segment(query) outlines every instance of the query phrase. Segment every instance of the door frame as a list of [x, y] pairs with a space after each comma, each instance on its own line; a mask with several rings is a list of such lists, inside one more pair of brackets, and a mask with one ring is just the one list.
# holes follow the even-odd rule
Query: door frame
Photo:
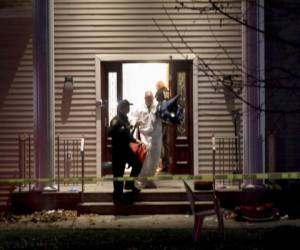
[[198, 175], [198, 121], [198, 80], [198, 59], [196, 55], [190, 54], [183, 54], [185, 55], [177, 54], [112, 54], [103, 54], [101, 55], [95, 55], [95, 59], [96, 101], [96, 171], [97, 177], [101, 177], [102, 173], [101, 168], [101, 151], [101, 140], [102, 136], [101, 129], [101, 106], [102, 102], [101, 97], [101, 86], [102, 82], [101, 75], [101, 63], [109, 61], [146, 61], [144, 62], [179, 60], [193, 60], [193, 74], [192, 81], [193, 97], [193, 101], [192, 110], [194, 119], [192, 121], [192, 125], [193, 151], [193, 161], [192, 163], [193, 175]]

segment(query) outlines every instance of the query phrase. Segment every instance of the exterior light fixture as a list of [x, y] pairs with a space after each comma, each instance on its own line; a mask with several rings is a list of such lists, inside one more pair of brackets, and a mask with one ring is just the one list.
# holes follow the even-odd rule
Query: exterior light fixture
[[71, 90], [69, 91], [73, 90], [73, 82], [74, 84], [73, 80], [73, 76], [65, 76], [64, 83], [64, 89], [67, 90]]

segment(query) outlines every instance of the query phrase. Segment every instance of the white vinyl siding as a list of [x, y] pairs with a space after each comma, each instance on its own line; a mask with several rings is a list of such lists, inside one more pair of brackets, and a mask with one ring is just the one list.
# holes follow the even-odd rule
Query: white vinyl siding
[[[194, 11], [174, 9], [177, 4], [175, 0], [160, 1], [130, 0], [55, 0], [55, 82], [56, 104], [56, 133], [84, 135], [87, 139], [87, 161], [88, 173], [96, 175], [96, 156], [95, 85], [95, 55], [108, 54], [174, 54], [179, 53], [188, 54], [195, 53], [199, 55], [220, 78], [224, 74], [234, 75], [236, 80], [241, 78], [241, 71], [235, 67], [241, 65], [241, 26], [234, 21], [228, 19], [214, 11], [202, 15]], [[215, 90], [212, 86], [213, 82], [208, 79], [200, 64], [198, 79], [198, 117], [193, 118], [198, 120], [199, 151], [194, 153], [199, 155], [199, 173], [210, 172], [212, 164], [211, 149], [211, 137], [213, 133], [217, 136], [233, 136], [234, 132], [233, 123], [225, 104], [223, 92], [219, 89]], [[74, 75], [74, 90], [69, 118], [66, 123], [62, 123], [60, 117], [60, 109], [64, 75]], [[241, 0], [231, 0], [228, 12], [234, 16], [240, 16], [241, 10]], [[196, 5], [202, 7], [209, 6], [208, 1], [204, 0]], [[176, 27], [176, 29], [166, 14], [165, 9], [172, 19]], [[159, 29], [152, 20], [155, 20], [164, 34]], [[178, 36], [177, 29], [183, 39]], [[171, 41], [172, 45], [167, 40], [165, 36]], [[206, 73], [211, 74], [207, 69]]]
[[[33, 131], [33, 98], [32, 94], [33, 90], [32, 81], [32, 43], [31, 39], [32, 29], [32, 18], [27, 16], [28, 10], [19, 12], [17, 16], [13, 11], [10, 11], [8, 16], [3, 8], [0, 17], [0, 178], [9, 178], [18, 177], [19, 172], [18, 169], [18, 137], [21, 135], [32, 135]], [[0, 206], [5, 206], [9, 196], [1, 197], [0, 202]], [[1, 194], [8, 194], [8, 188], [1, 187]]]

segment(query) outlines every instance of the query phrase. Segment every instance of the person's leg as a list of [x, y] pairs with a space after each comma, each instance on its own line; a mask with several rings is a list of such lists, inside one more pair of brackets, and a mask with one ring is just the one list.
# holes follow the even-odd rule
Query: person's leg
[[[160, 158], [161, 154], [162, 140], [162, 136], [160, 135], [156, 135], [156, 136], [152, 138], [152, 147], [149, 153], [150, 157], [149, 167], [147, 176], [154, 176], [156, 173]], [[144, 183], [144, 188], [156, 188], [156, 185], [154, 181], [151, 181], [149, 180]]]
[[[160, 159], [161, 153], [162, 138], [161, 134], [157, 134], [159, 135], [155, 135], [155, 137], [152, 137], [152, 139], [147, 156], [147, 157], [144, 163], [141, 171], [140, 174], [141, 177], [145, 177], [154, 176], [156, 173], [157, 167]], [[154, 181], [146, 180], [148, 181], [144, 180], [140, 182], [140, 186], [143, 188], [156, 188]]]
[[149, 169], [149, 175], [152, 176], [156, 174], [157, 166], [158, 168], [159, 161], [161, 157], [162, 145], [162, 136], [160, 135], [156, 135], [156, 136], [152, 138], [152, 147], [149, 153], [151, 154], [151, 161]]
[[[123, 177], [125, 168], [125, 158], [123, 154], [119, 152], [112, 152], [112, 168], [113, 176], [116, 177]], [[113, 181], [113, 188], [114, 186], [113, 195], [113, 199], [116, 200], [121, 200], [123, 193], [123, 181]]]
[[168, 129], [168, 125], [164, 124], [162, 124], [162, 146], [161, 153], [162, 167], [162, 171], [166, 172], [168, 171], [169, 161], [169, 140]]
[[[130, 175], [130, 177], [137, 177], [140, 173], [142, 166], [142, 164], [140, 160], [132, 151], [128, 151], [127, 154], [126, 161], [132, 168]], [[126, 189], [131, 189], [138, 192], [139, 190], [134, 185], [134, 181], [127, 181], [125, 185]]]
[[152, 160], [152, 153], [151, 155], [152, 148], [152, 144], [150, 143], [148, 147], [148, 151], [145, 161], [143, 163], [142, 168], [139, 175], [142, 177], [149, 176], [151, 171], [150, 169]]

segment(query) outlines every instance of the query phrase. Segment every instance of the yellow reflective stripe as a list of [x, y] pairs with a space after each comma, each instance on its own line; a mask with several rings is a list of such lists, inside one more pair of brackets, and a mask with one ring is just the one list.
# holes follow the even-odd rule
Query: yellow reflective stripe
[[[84, 177], [84, 183], [94, 183], [106, 181], [117, 181], [148, 180], [155, 181], [162, 180], [160, 181], [169, 180], [192, 180], [213, 181], [214, 177], [216, 180], [243, 180], [247, 179], [256, 180], [262, 180], [267, 179], [274, 180], [287, 179], [285, 180], [294, 179], [300, 179], [300, 172], [285, 172], [281, 173], [255, 173], [233, 174], [216, 174], [215, 177], [211, 174], [205, 174], [193, 176], [191, 175], [167, 175], [144, 177], [131, 177], [127, 176], [123, 177], [114, 177], [110, 176], [98, 177]], [[41, 179], [33, 178], [20, 178], [0, 179], [0, 184], [20, 184], [39, 183], [56, 182], [72, 184], [73, 183], [82, 183], [82, 177], [70, 177], [68, 178], [52, 178], [54, 179], [46, 178], [39, 178]]]

